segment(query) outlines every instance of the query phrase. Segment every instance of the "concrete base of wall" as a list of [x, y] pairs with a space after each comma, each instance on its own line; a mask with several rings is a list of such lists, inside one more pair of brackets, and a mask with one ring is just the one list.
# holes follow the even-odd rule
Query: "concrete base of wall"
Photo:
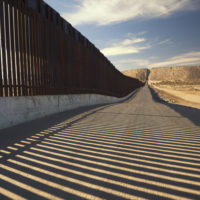
[[135, 93], [134, 91], [126, 97], [120, 98], [107, 96], [95, 94], [91, 94], [69, 95], [40, 96], [20, 97], [0, 97], [0, 129], [7, 128], [28, 121], [44, 117], [53, 114], [73, 109], [85, 106], [102, 104], [106, 104], [119, 102], [125, 100]]

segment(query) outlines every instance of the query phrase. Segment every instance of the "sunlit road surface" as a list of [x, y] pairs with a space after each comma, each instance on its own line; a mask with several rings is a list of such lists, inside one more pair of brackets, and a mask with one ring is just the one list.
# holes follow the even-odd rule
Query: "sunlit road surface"
[[[154, 100], [147, 86], [139, 91], [134, 97], [123, 103], [102, 106], [87, 110], [71, 117], [65, 118], [63, 113], [63, 118], [59, 123], [55, 123], [45, 129], [30, 135], [27, 130], [24, 133], [24, 139], [17, 140], [9, 145], [2, 145], [1, 152], [0, 199], [31, 199], [35, 200], [44, 199], [67, 199], [71, 200], [88, 199], [106, 199], [110, 200], [127, 199], [176, 199], [180, 200], [189, 199], [200, 199], [200, 110], [179, 106], [175, 106]], [[38, 122], [38, 127], [48, 119], [43, 119]]]

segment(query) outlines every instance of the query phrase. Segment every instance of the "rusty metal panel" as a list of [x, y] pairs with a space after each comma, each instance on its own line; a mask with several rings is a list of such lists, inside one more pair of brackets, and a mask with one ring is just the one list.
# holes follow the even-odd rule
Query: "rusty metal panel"
[[25, 2], [29, 8], [31, 8], [37, 11], [38, 12], [40, 12], [40, 4], [39, 0], [25, 0]]
[[27, 40], [26, 33], [27, 35], [26, 30], [26, 20], [25, 9], [25, 5], [23, 1], [22, 2], [22, 8], [21, 6], [22, 12], [22, 24], [23, 40], [23, 47], [22, 51], [23, 57], [23, 62], [24, 78], [24, 92], [25, 96], [28, 96], [29, 92], [28, 94], [28, 70], [27, 55]]
[[65, 34], [61, 29], [62, 28], [58, 28], [60, 29], [60, 50], [61, 66], [60, 74], [62, 82], [61, 84], [62, 90], [65, 95], [66, 91], [66, 80], [65, 80], [67, 76], [67, 72], [66, 74], [67, 71], [65, 65], [65, 54], [64, 56], [65, 49], [65, 45], [64, 47], [65, 41]]
[[54, 85], [53, 66], [54, 68], [53, 62], [53, 58], [54, 54], [53, 49], [53, 27], [51, 26], [53, 26], [50, 22], [49, 24], [49, 33], [50, 37], [49, 44], [50, 48], [49, 49], [50, 52], [49, 57], [49, 64], [50, 80], [50, 89], [51, 91]]
[[30, 15], [29, 13], [29, 18], [30, 34], [30, 57], [31, 71], [30, 69], [31, 73], [31, 78], [30, 76], [31, 81], [31, 85], [32, 91], [31, 90], [32, 95], [37, 95], [36, 82], [36, 69], [35, 65], [36, 61], [35, 56], [35, 46], [34, 41], [35, 43], [34, 32], [34, 18], [33, 14], [34, 16], [32, 9], [29, 9]]
[[11, 57], [10, 40], [10, 29], [9, 25], [10, 21], [10, 13], [8, 11], [10, 7], [8, 3], [6, 2], [5, 1], [5, 5], [4, 9], [5, 13], [4, 12], [5, 16], [5, 28], [6, 46], [7, 62], [7, 76], [8, 92], [8, 96], [13, 96], [12, 89], [12, 72]]
[[33, 10], [32, 9], [33, 23], [33, 39], [34, 43], [33, 41], [34, 55], [34, 68], [35, 74], [34, 72], [35, 84], [35, 95], [39, 95], [40, 94], [39, 85], [39, 68], [38, 53], [38, 40], [37, 25], [37, 15], [36, 17], [37, 13]]
[[38, 12], [35, 12], [36, 32], [36, 50], [37, 48], [36, 54], [38, 66], [38, 71], [37, 75], [38, 81], [38, 91], [39, 95], [42, 95], [42, 70], [41, 55], [41, 34], [40, 19]]
[[51, 58], [51, 51], [52, 53], [51, 48], [51, 25], [49, 19], [47, 22], [47, 34], [48, 32], [47, 37], [47, 63], [48, 67], [47, 65], [48, 82], [47, 86], [48, 88], [48, 92], [51, 88], [51, 83], [52, 79], [51, 72], [52, 65]]
[[66, 75], [67, 73], [66, 77], [67, 81], [66, 79], [66, 86], [67, 88], [71, 88], [72, 81], [71, 80], [71, 61], [70, 63], [71, 57], [71, 47], [70, 49], [71, 43], [70, 36], [68, 35], [66, 35], [65, 51], [65, 61]]
[[21, 0], [17, 1], [18, 3], [18, 17], [19, 25], [18, 23], [19, 28], [18, 26], [19, 36], [19, 48], [20, 62], [20, 66], [19, 70], [20, 70], [21, 81], [20, 85], [22, 90], [22, 95], [24, 96], [26, 95], [25, 82], [25, 71], [24, 54], [24, 33], [23, 28], [24, 30], [23, 21], [22, 5], [22, 1]]
[[17, 96], [16, 78], [16, 69], [15, 54], [14, 33], [14, 20], [13, 18], [14, 16], [13, 1], [10, 1], [9, 7], [10, 19], [10, 41], [11, 55], [12, 71], [11, 69], [12, 77], [12, 96]]
[[5, 2], [1, 1], [0, 2], [0, 15], [1, 31], [1, 38], [2, 54], [2, 73], [3, 73], [2, 77], [3, 81], [2, 79], [3, 85], [3, 96], [8, 96], [8, 89], [7, 85], [8, 87], [7, 76], [7, 72], [6, 55], [6, 48], [5, 31], [5, 25], [4, 21], [5, 9], [4, 10], [5, 6]]
[[42, 49], [42, 42], [43, 44], [42, 37], [42, 33], [43, 35], [42, 31], [41, 16], [39, 13], [36, 13], [37, 25], [37, 33], [38, 37], [37, 41], [38, 51], [38, 55], [39, 71], [39, 89], [40, 93], [38, 94], [43, 95], [44, 93], [44, 80], [43, 76], [44, 72], [43, 64]]
[[21, 96], [22, 94], [21, 85], [20, 87], [21, 82], [20, 67], [20, 60], [19, 43], [19, 37], [20, 39], [19, 30], [19, 20], [18, 22], [19, 16], [19, 11], [17, 10], [18, 6], [17, 0], [13, 2], [14, 7], [13, 11], [14, 21], [14, 32], [15, 48], [15, 54], [16, 70], [16, 84], [17, 96]]
[[46, 38], [48, 34], [47, 31], [47, 26], [46, 21], [44, 17], [41, 17], [41, 52], [42, 66], [43, 72], [42, 76], [43, 86], [43, 94], [46, 94], [46, 92], [48, 85], [47, 86], [48, 82], [48, 77], [47, 66], [48, 68], [47, 64], [46, 59], [47, 61], [47, 56], [46, 54], [47, 50], [46, 46], [47, 48], [47, 43]]
[[1, 12], [0, 17], [0, 97], [4, 96], [3, 95], [3, 65], [2, 52], [3, 50], [2, 45], [3, 41], [2, 36], [2, 32], [4, 29], [2, 22], [3, 10], [3, 2], [0, 0], [0, 14]]
[[31, 58], [31, 42], [30, 25], [30, 20], [29, 11], [30, 11], [26, 4], [25, 5], [25, 27], [26, 43], [26, 55], [27, 63], [26, 61], [27, 77], [27, 95], [31, 96], [32, 94], [33, 96], [32, 80], [32, 75]]

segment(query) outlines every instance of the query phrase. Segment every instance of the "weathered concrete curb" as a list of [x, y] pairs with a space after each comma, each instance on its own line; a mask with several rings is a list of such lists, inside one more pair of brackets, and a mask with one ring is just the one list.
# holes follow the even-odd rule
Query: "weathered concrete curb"
[[44, 117], [53, 114], [73, 109], [85, 106], [93, 105], [104, 104], [114, 103], [126, 100], [136, 92], [136, 90], [127, 96], [122, 98], [113, 97], [95, 94], [91, 94], [69, 95], [39, 96], [21, 97], [0, 97], [0, 129], [9, 127], [32, 120]]

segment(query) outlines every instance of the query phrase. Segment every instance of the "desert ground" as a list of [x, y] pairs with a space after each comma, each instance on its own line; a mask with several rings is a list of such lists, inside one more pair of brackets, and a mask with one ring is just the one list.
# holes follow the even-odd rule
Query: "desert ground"
[[199, 108], [200, 110], [200, 83], [192, 84], [190, 82], [190, 84], [182, 82], [170, 82], [165, 81], [161, 82], [151, 82], [149, 83], [150, 87], [154, 89], [158, 94], [161, 99], [170, 103], [188, 106], [190, 107]]
[[150, 87], [154, 89], [160, 98], [170, 103], [176, 104], [183, 105], [200, 109], [200, 66], [177, 66], [175, 67], [165, 67], [146, 69], [137, 69], [129, 70], [122, 72], [126, 75], [131, 77], [136, 78], [144, 82], [147, 81]]

